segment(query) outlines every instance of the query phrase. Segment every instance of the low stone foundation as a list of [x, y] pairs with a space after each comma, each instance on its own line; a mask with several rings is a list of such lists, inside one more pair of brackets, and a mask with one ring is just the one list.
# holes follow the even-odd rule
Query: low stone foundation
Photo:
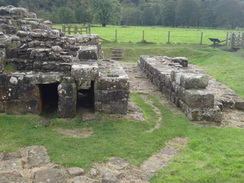
[[207, 75], [196, 70], [190, 69], [188, 67], [188, 62], [187, 58], [181, 57], [172, 58], [166, 57], [157, 57], [141, 56], [138, 62], [138, 66], [146, 73], [151, 82], [159, 88], [163, 94], [165, 94], [171, 102], [175, 103], [186, 115], [190, 120], [195, 121], [199, 121], [203, 120], [216, 122], [220, 122], [222, 119], [222, 113], [220, 108], [215, 101], [214, 93], [208, 90], [207, 88], [209, 80]]

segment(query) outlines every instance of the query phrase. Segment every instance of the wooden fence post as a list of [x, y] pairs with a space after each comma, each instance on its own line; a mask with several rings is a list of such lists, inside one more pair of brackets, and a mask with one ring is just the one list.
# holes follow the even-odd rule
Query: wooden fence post
[[74, 29], [74, 34], [77, 34], [77, 26], [75, 26]]
[[142, 32], [142, 42], [146, 41], [144, 39], [144, 29]]
[[229, 32], [227, 32], [226, 35], [226, 46], [228, 46], [229, 38]]
[[115, 30], [115, 42], [119, 41], [118, 40], [117, 38], [118, 34], [117, 36], [117, 30]]
[[66, 33], [65, 32], [65, 26], [66, 25], [62, 24], [62, 32]]
[[203, 37], [203, 32], [201, 32], [200, 43], [200, 45], [202, 45]]
[[91, 27], [89, 23], [87, 29], [87, 34], [91, 34]]
[[234, 41], [235, 37], [235, 36], [233, 32], [232, 31], [231, 36], [230, 47], [233, 48], [234, 47], [234, 43], [235, 39]]
[[168, 43], [170, 43], [170, 31], [168, 31]]
[[70, 27], [71, 28], [69, 24], [68, 27], [68, 34], [72, 34], [71, 33]]
[[242, 33], [242, 48], [244, 48], [244, 33]]

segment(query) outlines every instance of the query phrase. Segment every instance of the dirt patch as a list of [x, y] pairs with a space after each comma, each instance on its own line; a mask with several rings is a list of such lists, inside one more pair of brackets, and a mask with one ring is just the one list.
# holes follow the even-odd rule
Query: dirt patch
[[54, 130], [66, 136], [74, 138], [87, 138], [93, 135], [94, 133], [92, 128], [86, 128], [78, 129], [80, 128], [70, 129], [65, 129], [57, 128]]

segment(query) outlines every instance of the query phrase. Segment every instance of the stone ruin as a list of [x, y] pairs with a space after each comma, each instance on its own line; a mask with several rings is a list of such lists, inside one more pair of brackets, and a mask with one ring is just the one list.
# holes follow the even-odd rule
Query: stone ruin
[[220, 88], [216, 85], [212, 86], [213, 85], [213, 81], [210, 82], [209, 77], [202, 70], [194, 69], [188, 66], [188, 59], [184, 57], [178, 57], [172, 58], [159, 56], [157, 57], [141, 56], [139, 62], [138, 60], [138, 65], [143, 72], [146, 73], [151, 82], [159, 88], [162, 93], [166, 95], [166, 97], [184, 112], [188, 118], [192, 121], [205, 121], [222, 122], [222, 113], [228, 109], [234, 109], [244, 111], [244, 99], [239, 98], [233, 91], [224, 91], [224, 88]]
[[127, 75], [117, 62], [108, 60], [103, 60], [103, 54], [99, 40], [99, 36], [94, 34], [80, 35], [66, 35], [59, 30], [53, 29], [51, 21], [46, 21], [37, 18], [35, 13], [30, 12], [23, 8], [19, 8], [11, 6], [0, 7], [0, 113], [15, 114], [27, 114], [25, 113], [40, 114], [56, 110], [58, 117], [65, 118], [75, 117], [77, 106], [88, 107], [94, 111], [109, 113], [115, 113], [126, 114], [129, 95], [129, 84]]

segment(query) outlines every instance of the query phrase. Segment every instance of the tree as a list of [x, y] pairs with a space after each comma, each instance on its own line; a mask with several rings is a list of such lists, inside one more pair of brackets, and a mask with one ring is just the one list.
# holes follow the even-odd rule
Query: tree
[[142, 13], [141, 20], [143, 25], [156, 25], [157, 22], [155, 12], [153, 8], [151, 7], [147, 7]]
[[244, 7], [243, 3], [237, 0], [223, 0], [219, 2], [220, 3], [216, 6], [216, 10], [217, 20], [219, 25], [224, 25], [228, 27], [229, 28], [234, 29], [238, 26], [243, 26], [243, 24], [244, 18], [243, 20], [244, 14]]
[[121, 7], [120, 3], [116, 0], [98, 0], [100, 1], [95, 0], [91, 0], [91, 3], [94, 15], [95, 15], [95, 20], [99, 23], [104, 27], [109, 23], [114, 24], [119, 24], [121, 17]]
[[61, 7], [56, 10], [56, 14], [59, 16], [60, 20], [61, 21], [57, 23], [76, 23], [77, 21], [75, 17], [75, 12], [73, 11], [69, 8], [65, 7]]
[[78, 22], [81, 23], [85, 24], [87, 23], [91, 23], [93, 18], [92, 12], [91, 9], [89, 2], [90, 1], [85, 0], [81, 0], [80, 3], [81, 4], [76, 6], [78, 7], [74, 7], [75, 11], [75, 15]]
[[126, 25], [141, 25], [141, 16], [142, 12], [139, 10], [135, 8], [131, 7], [126, 7], [128, 8], [123, 8], [122, 11], [122, 17], [121, 24]]
[[178, 5], [176, 9], [176, 17], [177, 25], [184, 26], [198, 26], [199, 24], [199, 10], [200, 4], [199, 6], [199, 1], [193, 0], [181, 0]]
[[217, 24], [217, 19], [216, 19], [217, 17], [215, 11], [215, 7], [217, 3], [217, 1], [202, 1], [201, 3], [200, 20], [200, 25], [205, 27], [209, 27], [216, 28]]
[[173, 28], [176, 24], [176, 1], [172, 0], [168, 0], [170, 1], [165, 2], [162, 8], [162, 15], [161, 13], [162, 24], [165, 26], [173, 26]]

